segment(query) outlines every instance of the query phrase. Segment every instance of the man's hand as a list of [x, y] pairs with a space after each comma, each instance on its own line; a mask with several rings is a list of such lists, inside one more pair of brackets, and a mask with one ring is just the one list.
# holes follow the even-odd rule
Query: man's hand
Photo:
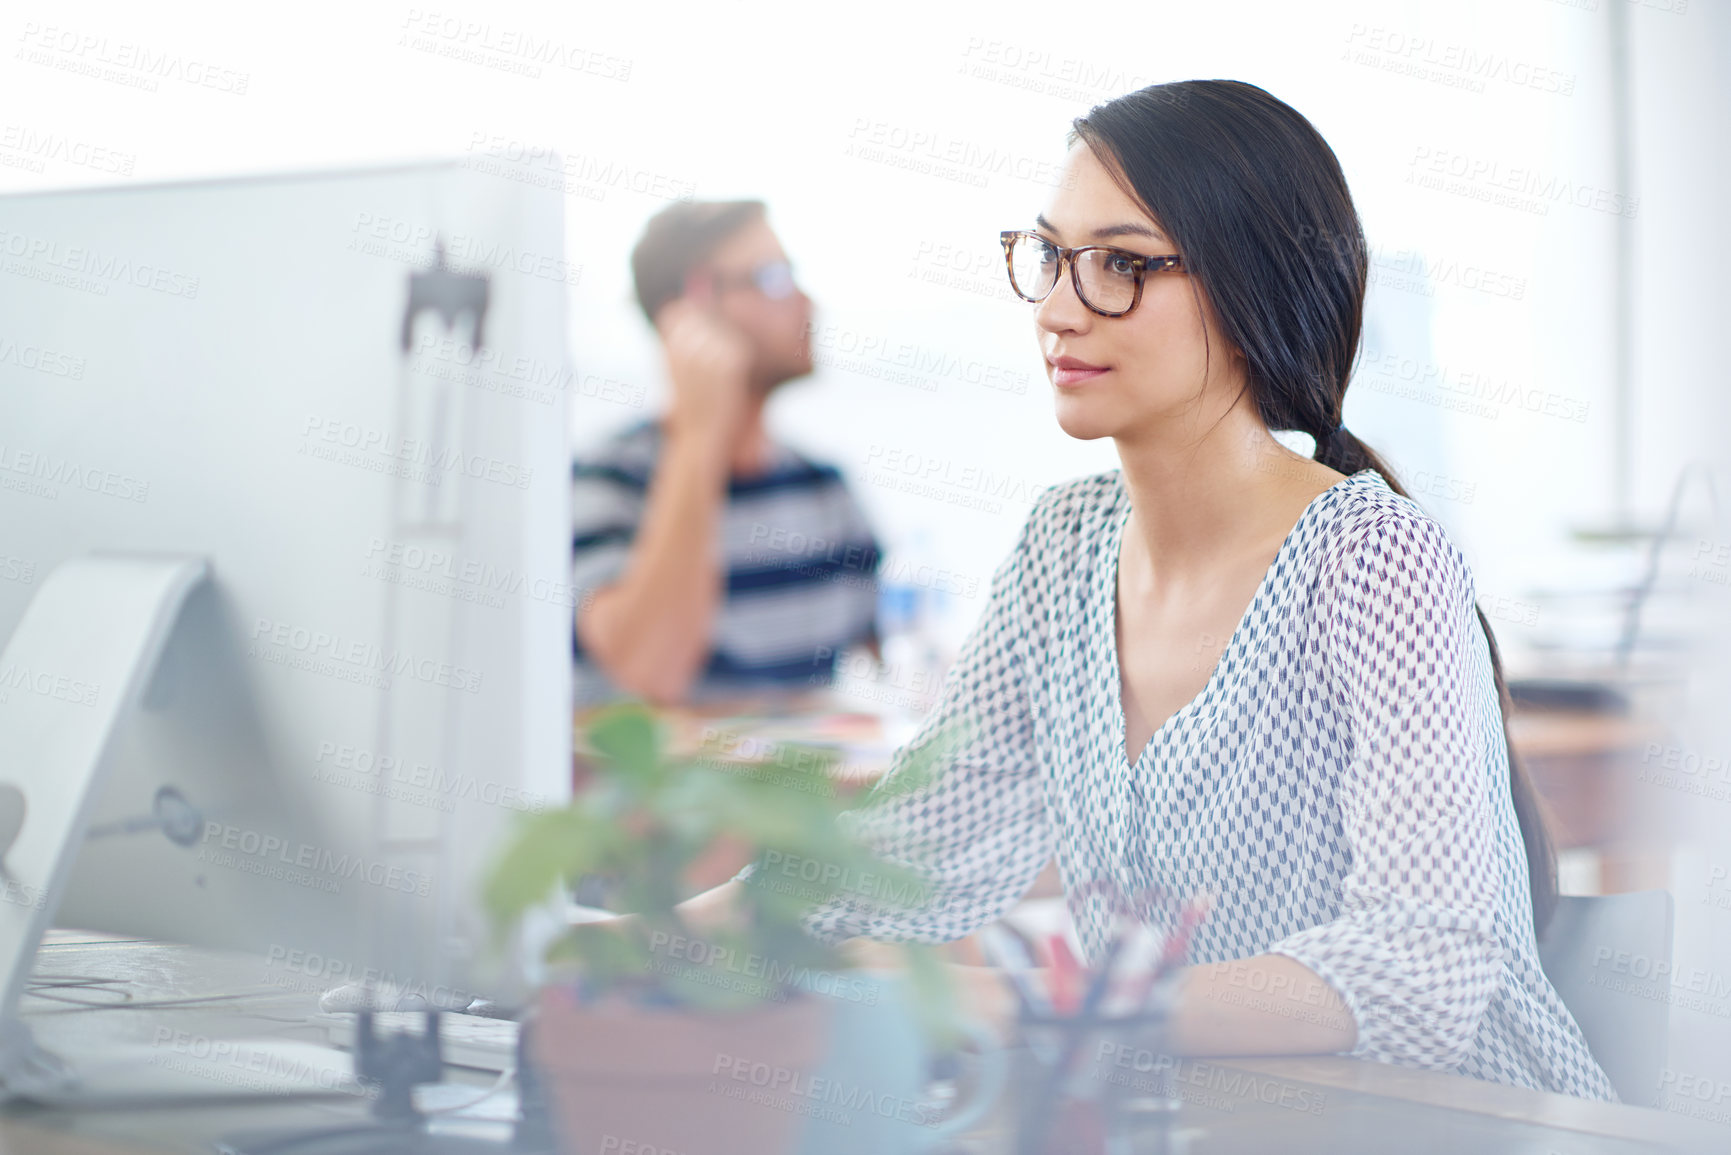
[[694, 296], [669, 302], [657, 315], [674, 397], [666, 419], [666, 440], [649, 487], [645, 508], [625, 571], [576, 617], [576, 634], [583, 649], [617, 687], [664, 706], [684, 701], [710, 655], [715, 621], [725, 593], [721, 527], [728, 498], [728, 480], [737, 443], [752, 414], [751, 371], [753, 352], [747, 337], [714, 313], [705, 300]]
[[749, 408], [752, 347], [747, 337], [721, 317], [703, 300], [684, 296], [668, 303], [658, 312], [655, 323], [664, 347], [673, 394], [670, 421], [674, 429], [720, 438], [730, 445]]

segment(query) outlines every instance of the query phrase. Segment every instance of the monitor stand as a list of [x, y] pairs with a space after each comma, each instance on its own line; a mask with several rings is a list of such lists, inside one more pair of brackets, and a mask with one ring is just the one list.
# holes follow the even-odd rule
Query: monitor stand
[[[142, 702], [187, 597], [210, 577], [206, 561], [189, 556], [103, 554], [70, 559], [45, 578], [0, 655], [0, 887], [0, 1019], [0, 1101], [26, 1099], [46, 1104], [117, 1105], [265, 1095], [352, 1095], [361, 1091], [344, 1056], [310, 1043], [276, 1040], [236, 1040], [221, 1059], [172, 1058], [145, 1044], [110, 1043], [88, 1053], [59, 1055], [39, 1045], [19, 1011], [43, 938], [55, 918], [79, 850], [90, 832], [90, 816], [104, 787], [114, 735]], [[203, 831], [198, 811], [171, 788], [158, 792], [154, 814], [138, 827], [161, 826], [169, 838], [194, 841]], [[221, 1065], [237, 1056], [275, 1073], [235, 1082]]]
[[[281, 1040], [234, 1040], [222, 1057], [165, 1056], [147, 1044], [111, 1043], [89, 1053], [59, 1055], [39, 1045], [19, 1012], [42, 939], [54, 920], [107, 775], [114, 735], [142, 703], [186, 599], [210, 577], [207, 562], [193, 556], [112, 554], [77, 557], [59, 566], [42, 582], [0, 655], [0, 887], [0, 1020], [0, 1101], [26, 1099], [46, 1104], [92, 1106], [288, 1095], [353, 1095], [362, 1092], [345, 1055], [310, 1043]], [[170, 788], [158, 792], [154, 814], [136, 826], [159, 826], [175, 841], [198, 839], [204, 823], [194, 807]], [[244, 1057], [249, 1077], [237, 1081], [223, 1064]]]
[[58, 1097], [78, 1083], [78, 1071], [37, 1044], [18, 1011], [42, 938], [52, 923], [104, 779], [112, 740], [122, 721], [138, 706], [186, 598], [209, 576], [205, 560], [186, 556], [114, 554], [77, 557], [56, 568], [41, 584], [0, 656], [0, 873], [9, 894], [29, 901], [0, 901], [0, 1099]]
[[[412, 1086], [442, 1081], [442, 1064], [435, 1014], [430, 1019], [430, 1050], [423, 1036], [377, 1036], [368, 1014], [352, 1071], [339, 1089], [328, 1079], [286, 1079], [276, 1088], [226, 1084], [205, 1072], [172, 1070], [152, 1063], [149, 1049], [106, 1048], [96, 1062], [70, 1061], [39, 1046], [20, 1016], [20, 1003], [42, 940], [53, 920], [106, 775], [109, 751], [117, 729], [141, 703], [185, 600], [210, 576], [205, 560], [185, 556], [116, 554], [83, 556], [64, 563], [44, 580], [0, 655], [0, 883], [8, 894], [36, 899], [0, 902], [0, 1102], [23, 1098], [51, 1104], [105, 1105], [287, 1094], [352, 1095], [376, 1088], [374, 1122], [323, 1136], [306, 1132], [228, 1150], [338, 1151], [474, 1153], [551, 1150], [542, 1113], [533, 1109], [532, 1080], [519, 1062], [521, 1117], [508, 1144], [429, 1134], [411, 1099]], [[286, 1070], [308, 1069], [311, 1052], [342, 1054], [303, 1043], [268, 1041], [242, 1045], [283, 1052]], [[184, 803], [165, 805], [159, 795], [155, 819], [172, 838], [188, 820]]]

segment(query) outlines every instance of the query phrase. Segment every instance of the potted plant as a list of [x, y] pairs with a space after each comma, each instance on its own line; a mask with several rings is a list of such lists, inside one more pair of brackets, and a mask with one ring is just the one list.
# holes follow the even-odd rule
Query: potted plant
[[[809, 908], [852, 891], [891, 902], [919, 893], [924, 881], [842, 834], [836, 818], [852, 804], [832, 784], [836, 754], [819, 748], [783, 745], [758, 762], [739, 763], [710, 742], [688, 756], [673, 755], [653, 713], [631, 704], [603, 711], [585, 729], [598, 771], [567, 807], [526, 817], [486, 882], [485, 901], [502, 936], [576, 880], [599, 877], [609, 882], [609, 908], [631, 919], [570, 927], [553, 942], [546, 956], [558, 978], [541, 991], [530, 1042], [568, 1151], [791, 1152], [801, 1123], [823, 1105], [811, 1082], [829, 1047], [828, 1026], [838, 998], [860, 989], [843, 952], [806, 934], [800, 920]], [[726, 926], [699, 932], [676, 909], [688, 896], [685, 879], [718, 847], [746, 850], [759, 864]], [[921, 1026], [936, 1045], [950, 1042], [958, 1029], [945, 965], [931, 948], [906, 947], [904, 981]], [[956, 736], [947, 733], [904, 758], [898, 772], [874, 787], [869, 802], [922, 788]]]

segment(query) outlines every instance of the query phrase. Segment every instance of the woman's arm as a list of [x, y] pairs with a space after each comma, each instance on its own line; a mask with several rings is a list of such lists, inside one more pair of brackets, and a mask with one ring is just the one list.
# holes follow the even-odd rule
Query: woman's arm
[[1266, 954], [1243, 960], [1188, 967], [1183, 973], [1168, 1040], [1174, 1054], [1189, 1056], [1330, 1054], [1353, 1050], [1357, 1041], [1357, 1024], [1337, 991], [1302, 963], [1284, 955]]
[[1334, 918], [1273, 943], [1265, 953], [1285, 956], [1323, 980], [1340, 996], [1357, 1027], [1352, 1054], [1408, 1066], [1454, 1069], [1469, 1052], [1505, 967], [1496, 914], [1521, 853], [1502, 750], [1500, 709], [1466, 563], [1433, 520], [1405, 512], [1386, 515], [1359, 543], [1334, 592], [1330, 637], [1324, 653], [1335, 706], [1345, 726], [1346, 762], [1326, 769], [1351, 861]]
[[[1180, 1056], [1335, 1054], [1352, 1050], [1358, 1041], [1355, 1020], [1337, 991], [1296, 960], [1280, 955], [1263, 955], [1250, 959], [1188, 967], [1181, 976], [1177, 1002], [1163, 1046]], [[1014, 1037], [1018, 1006], [1009, 984], [996, 967], [961, 965], [952, 968], [967, 1015], [1006, 1039]], [[893, 947], [867, 940], [855, 940], [846, 946], [853, 965], [871, 969], [893, 969], [901, 965]]]

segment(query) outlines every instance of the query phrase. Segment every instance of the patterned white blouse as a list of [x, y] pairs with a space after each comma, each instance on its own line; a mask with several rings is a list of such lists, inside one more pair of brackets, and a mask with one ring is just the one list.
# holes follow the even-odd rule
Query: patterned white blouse
[[950, 720], [965, 719], [972, 734], [924, 790], [861, 807], [848, 819], [885, 857], [918, 869], [931, 883], [915, 904], [853, 894], [813, 909], [806, 927], [823, 939], [955, 940], [1007, 912], [1055, 852], [1082, 948], [1097, 959], [1110, 931], [1112, 894], [1155, 896], [1150, 921], [1169, 920], [1186, 897], [1212, 890], [1215, 904], [1192, 944], [1193, 964], [1279, 953], [1303, 963], [1338, 991], [1359, 1028], [1353, 1055], [1596, 1099], [1616, 1096], [1537, 961], [1525, 853], [1508, 786], [1507, 751], [1486, 641], [1476, 618], [1471, 570], [1439, 525], [1369, 468], [1337, 483], [1310, 502], [1278, 552], [1201, 693], [1158, 728], [1134, 764], [1127, 761], [1115, 624], [1117, 556], [1131, 504], [1117, 470], [1052, 488], [1036, 504], [1013, 551], [996, 571], [989, 604], [959, 656], [937, 707], [891, 765], [891, 777]]

